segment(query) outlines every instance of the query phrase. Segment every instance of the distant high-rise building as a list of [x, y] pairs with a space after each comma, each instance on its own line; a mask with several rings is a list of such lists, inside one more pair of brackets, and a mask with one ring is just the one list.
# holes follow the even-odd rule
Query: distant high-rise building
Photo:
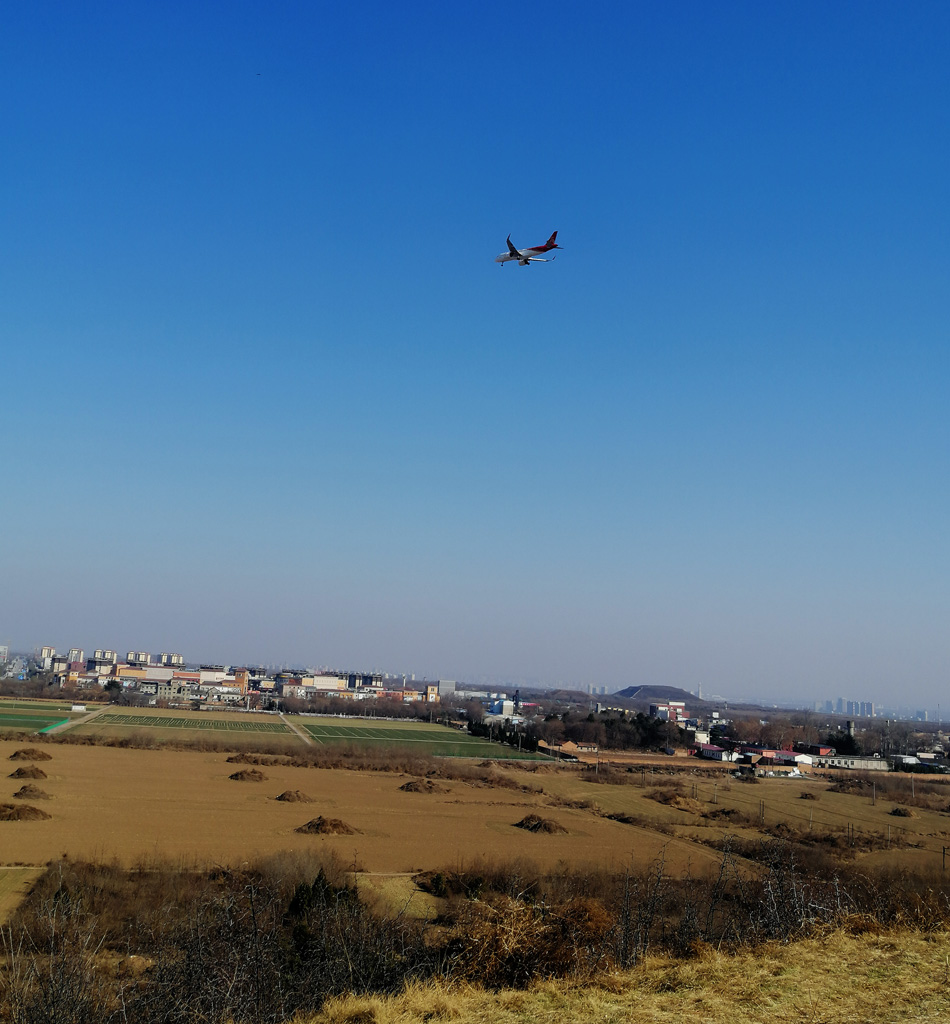
[[84, 651], [83, 649], [73, 648], [69, 650], [68, 657], [68, 662], [72, 663], [75, 662], [81, 662], [85, 660]]
[[126, 660], [129, 665], [148, 665], [150, 661], [150, 655], [146, 652], [133, 652], [129, 651], [127, 655]]
[[182, 667], [184, 664], [184, 659], [182, 655], [174, 653], [168, 653], [162, 652], [159, 656], [159, 663], [163, 666]]
[[9, 660], [9, 645], [3, 643], [0, 647], [0, 663], [3, 663]]
[[117, 664], [117, 652], [113, 650], [96, 649], [94, 653], [94, 659], [99, 662], [108, 662], [113, 664]]

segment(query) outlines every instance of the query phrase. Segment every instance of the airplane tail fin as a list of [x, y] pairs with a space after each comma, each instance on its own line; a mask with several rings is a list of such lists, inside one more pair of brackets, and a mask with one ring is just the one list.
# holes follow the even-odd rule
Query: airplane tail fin
[[557, 231], [554, 231], [548, 240], [545, 244], [546, 246], [555, 247], [560, 247], [556, 245]]

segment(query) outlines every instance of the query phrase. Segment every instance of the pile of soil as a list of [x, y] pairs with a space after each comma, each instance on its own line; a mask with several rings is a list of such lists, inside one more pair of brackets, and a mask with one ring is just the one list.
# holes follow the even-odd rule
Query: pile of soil
[[567, 834], [568, 830], [552, 819], [543, 818], [536, 814], [529, 814], [518, 822], [513, 826], [536, 833], [553, 834]]
[[448, 788], [435, 782], [427, 778], [426, 779], [410, 780], [398, 788], [402, 791], [416, 793], [445, 793], [449, 792]]
[[41, 809], [30, 805], [20, 805], [4, 803], [0, 803], [0, 821], [29, 820], [39, 820], [48, 819], [52, 816]]
[[799, 794], [799, 799], [808, 800], [817, 800], [818, 798], [816, 794], [806, 791], [804, 791]]
[[911, 818], [916, 816], [915, 812], [906, 807], [899, 806], [892, 809], [889, 813], [893, 816]]
[[45, 751], [38, 748], [22, 748], [13, 752], [9, 757], [10, 760], [44, 761], [52, 759], [52, 755]]
[[278, 801], [295, 803], [296, 802], [310, 803], [314, 802], [312, 798], [308, 796], [304, 793], [298, 790], [286, 790], [275, 798]]
[[17, 769], [8, 777], [16, 779], [46, 779], [48, 775], [41, 769], [33, 765]]
[[232, 780], [246, 782], [260, 782], [265, 780], [266, 776], [260, 770], [253, 769], [246, 769], [233, 773], [228, 777]]
[[38, 787], [30, 784], [26, 784], [13, 794], [14, 798], [21, 799], [42, 799], [46, 800], [51, 799], [50, 795]]
[[295, 832], [306, 834], [324, 834], [347, 835], [358, 834], [359, 830], [355, 829], [339, 819], [331, 819], [320, 816], [297, 828]]

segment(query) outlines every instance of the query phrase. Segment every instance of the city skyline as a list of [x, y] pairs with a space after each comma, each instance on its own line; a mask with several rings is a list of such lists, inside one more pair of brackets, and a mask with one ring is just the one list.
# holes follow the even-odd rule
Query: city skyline
[[[0, 435], [1, 637], [19, 648], [98, 637], [133, 649], [195, 651], [208, 661], [381, 667], [428, 678], [530, 679], [582, 688], [605, 680], [814, 701], [847, 692], [878, 703], [940, 704], [950, 658], [948, 326], [950, 138], [944, 120], [950, 9], [936, 3], [711, 7], [698, 2], [583, 9], [562, 2], [449, 10], [435, 4], [203, 8], [68, 2], [10, 10], [0, 49], [11, 108], [0, 180], [7, 247], [1, 254], [6, 429]], [[494, 263], [507, 235], [527, 247], [558, 230], [558, 261], [524, 267]]]

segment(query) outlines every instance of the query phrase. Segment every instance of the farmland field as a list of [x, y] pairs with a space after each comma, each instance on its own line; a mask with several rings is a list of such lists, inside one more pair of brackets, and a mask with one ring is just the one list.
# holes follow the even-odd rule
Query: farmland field
[[264, 720], [246, 715], [234, 715], [228, 718], [220, 718], [205, 714], [185, 717], [180, 715], [166, 713], [149, 715], [130, 713], [112, 713], [108, 712], [97, 716], [94, 727], [97, 731], [110, 725], [116, 725], [126, 727], [144, 727], [171, 730], [200, 730], [224, 732], [283, 733], [287, 731], [282, 722], [273, 718]]
[[[243, 766], [228, 762], [225, 753], [164, 749], [139, 749], [50, 743], [43, 748], [54, 756], [41, 764], [46, 777], [35, 783], [51, 796], [42, 806], [52, 817], [37, 821], [0, 821], [0, 847], [5, 862], [42, 863], [61, 855], [133, 865], [154, 858], [192, 858], [199, 863], [236, 863], [283, 850], [331, 849], [350, 863], [372, 872], [403, 872], [484, 858], [525, 858], [552, 867], [560, 862], [622, 864], [636, 846], [639, 856], [653, 858], [666, 848], [668, 863], [692, 864], [694, 871], [714, 869], [718, 853], [647, 830], [637, 830], [577, 808], [548, 808], [545, 794], [445, 778], [434, 793], [407, 792], [399, 788], [413, 778], [403, 773], [263, 765], [263, 781], [242, 783], [229, 777]], [[311, 836], [294, 830], [320, 815], [341, 819], [357, 831], [351, 835]], [[544, 810], [566, 830], [562, 835], [539, 835], [513, 826], [526, 815]], [[0, 802], [9, 801], [22, 780], [0, 777]], [[275, 798], [288, 790], [303, 792], [312, 803], [284, 803]], [[16, 765], [8, 760], [18, 744], [0, 740], [0, 764]], [[514, 768], [518, 784], [534, 780]]]
[[37, 732], [63, 721], [81, 716], [83, 712], [71, 712], [72, 704], [59, 702], [31, 701], [0, 699], [0, 730], [14, 730], [28, 732]]
[[[828, 779], [765, 779], [753, 786], [724, 776], [703, 776], [684, 764], [682, 773], [629, 776], [620, 784], [600, 784], [576, 768], [549, 764], [486, 768], [451, 761], [431, 762], [435, 785], [426, 792], [408, 792], [400, 788], [414, 777], [397, 770], [355, 771], [263, 758], [260, 781], [235, 781], [230, 777], [242, 768], [221, 751], [116, 748], [52, 742], [43, 746], [53, 759], [41, 763], [45, 777], [35, 782], [50, 798], [42, 803], [49, 820], [0, 822], [0, 848], [4, 862], [38, 864], [61, 854], [133, 864], [149, 857], [193, 858], [201, 862], [229, 863], [282, 850], [328, 848], [369, 871], [392, 873], [469, 862], [477, 858], [525, 858], [543, 865], [594, 863], [604, 866], [646, 862], [663, 853], [667, 871], [705, 873], [720, 863], [716, 845], [728, 836], [755, 843], [771, 834], [848, 836], [855, 853], [869, 864], [940, 869], [943, 846], [950, 845], [950, 818], [947, 798], [937, 798], [933, 809], [917, 806], [896, 818], [898, 804], [879, 795], [831, 792]], [[294, 830], [319, 815], [341, 819], [356, 830], [352, 835], [306, 836]], [[17, 747], [15, 740], [0, 741], [0, 764], [10, 764], [0, 781], [0, 802], [8, 802], [23, 781], [9, 777], [18, 763], [6, 761]], [[528, 814], [539, 814], [567, 831], [539, 835], [513, 826]], [[275, 798], [286, 791], [302, 792], [311, 802], [285, 803]], [[251, 732], [248, 739], [267, 742], [274, 733]], [[293, 736], [297, 751], [319, 751]]]
[[540, 755], [519, 752], [517, 749], [478, 738], [445, 726], [418, 722], [384, 722], [377, 719], [341, 719], [328, 717], [315, 719], [301, 717], [294, 722], [320, 745], [343, 744], [371, 749], [383, 746], [404, 746], [416, 753], [440, 756], [513, 759], [538, 759]]
[[263, 739], [282, 739], [302, 746], [300, 738], [276, 716], [262, 713], [228, 712], [209, 712], [172, 709], [128, 708], [109, 706], [98, 714], [70, 729], [72, 735], [100, 737], [104, 739], [124, 739], [136, 733], [143, 733], [156, 742], [188, 742], [205, 735], [224, 738], [229, 743], [252, 746]]
[[390, 721], [373, 718], [344, 718], [328, 716], [278, 716], [273, 714], [236, 711], [195, 711], [175, 709], [125, 708], [111, 706], [69, 729], [72, 734], [114, 738], [127, 737], [136, 730], [162, 742], [190, 741], [202, 735], [220, 737], [230, 743], [250, 746], [264, 738], [281, 739], [303, 748], [311, 744], [319, 746], [345, 746], [352, 749], [375, 750], [402, 748], [421, 755], [491, 759], [546, 759], [502, 744], [490, 742], [442, 725], [409, 721]]

